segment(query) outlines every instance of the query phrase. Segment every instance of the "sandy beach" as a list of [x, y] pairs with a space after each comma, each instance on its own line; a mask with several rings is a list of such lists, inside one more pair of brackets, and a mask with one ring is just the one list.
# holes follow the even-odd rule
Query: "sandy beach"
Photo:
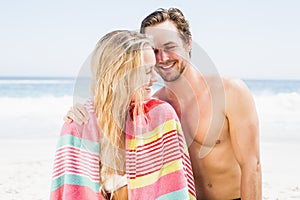
[[262, 163], [263, 175], [263, 199], [274, 200], [300, 199], [300, 170], [300, 162], [298, 152], [300, 152], [300, 146], [296, 143], [284, 143], [262, 143], [261, 148]]
[[49, 199], [51, 180], [52, 166], [57, 138], [46, 138], [44, 139], [1, 139], [0, 144], [0, 199], [5, 200], [17, 200], [21, 199], [26, 200], [44, 200]]
[[[26, 200], [44, 200], [49, 199], [51, 181], [52, 165], [57, 139], [56, 137], [47, 137], [49, 138], [13, 139], [1, 139], [0, 144], [0, 192], [0, 199], [11, 200], [21, 199]], [[272, 142], [261, 142], [261, 150], [263, 173], [263, 199], [268, 200], [277, 200], [300, 199], [300, 170], [300, 163], [298, 154], [300, 147], [296, 142], [289, 143], [285, 142], [278, 143]]]

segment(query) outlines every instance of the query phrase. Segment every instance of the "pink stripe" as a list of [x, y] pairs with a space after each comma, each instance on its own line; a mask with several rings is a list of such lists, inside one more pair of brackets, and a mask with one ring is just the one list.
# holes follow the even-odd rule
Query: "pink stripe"
[[[163, 121], [167, 121], [171, 120], [178, 121], [177, 115], [176, 114], [174, 110], [170, 104], [164, 103], [165, 104], [161, 104], [153, 109], [150, 110], [149, 115], [152, 116], [162, 116], [163, 113]], [[158, 117], [155, 117], [151, 118], [151, 123], [153, 128], [157, 127], [157, 126], [161, 125], [162, 121], [162, 118]]]
[[69, 134], [83, 139], [89, 140], [93, 142], [100, 142], [100, 140], [99, 129], [96, 121], [96, 117], [94, 113], [89, 113], [89, 116], [90, 118], [87, 124], [81, 125], [79, 125], [74, 122], [70, 123], [72, 124], [66, 123], [64, 123], [60, 134], [61, 136]]
[[93, 191], [89, 188], [84, 186], [73, 185], [65, 184], [56, 190], [52, 192], [51, 191], [50, 200], [105, 200], [105, 198], [99, 193], [97, 193]]
[[144, 187], [131, 190], [129, 190], [129, 199], [144, 199], [146, 193], [147, 199], [155, 199], [165, 194], [166, 194], [180, 190], [186, 187], [187, 187], [187, 183], [184, 181], [185, 179], [184, 175], [182, 171], [178, 171], [171, 173], [164, 176], [160, 178], [153, 184]]
[[[145, 127], [143, 128], [148, 128], [151, 130], [153, 130], [159, 126], [163, 125], [162, 124], [162, 121], [166, 122], [167, 121], [173, 120], [174, 121], [174, 129], [176, 129], [176, 124], [175, 122], [178, 122], [177, 115], [176, 117], [175, 111], [171, 113], [169, 108], [165, 109], [166, 104], [160, 104], [160, 105], [149, 111], [149, 116], [162, 116], [162, 111], [165, 112], [162, 120], [162, 117], [152, 117], [150, 122], [149, 127]], [[131, 119], [128, 119], [126, 125], [126, 133], [133, 133], [134, 127], [133, 128], [133, 123]], [[132, 134], [126, 134], [127, 139], [131, 139], [135, 136]], [[147, 132], [147, 129], [145, 129], [145, 130], [141, 132]]]

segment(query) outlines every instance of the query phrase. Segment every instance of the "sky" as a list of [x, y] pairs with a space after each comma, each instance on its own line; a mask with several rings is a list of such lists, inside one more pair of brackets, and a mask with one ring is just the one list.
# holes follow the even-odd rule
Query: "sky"
[[300, 0], [229, 0], [225, 1], [217, 0], [208, 1], [200, 0], [174, 0], [170, 1], [154, 0], [145, 1], [137, 0], [118, 1], [82, 0], [28, 0], [24, 1], [10, 0], [0, 0], [0, 76], [76, 76], [84, 62], [92, 51], [98, 40], [107, 32], [118, 29], [138, 30], [141, 21], [149, 14], [159, 8], [177, 7], [182, 10], [190, 24], [194, 42], [202, 48], [214, 63], [219, 73], [226, 76], [237, 77], [245, 79], [300, 79]]

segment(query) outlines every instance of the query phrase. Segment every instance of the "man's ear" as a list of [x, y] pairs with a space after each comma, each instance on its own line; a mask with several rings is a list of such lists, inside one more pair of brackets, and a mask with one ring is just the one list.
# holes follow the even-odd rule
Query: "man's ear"
[[189, 38], [186, 44], [186, 49], [189, 53], [189, 55], [191, 55], [192, 45], [192, 36], [189, 36]]

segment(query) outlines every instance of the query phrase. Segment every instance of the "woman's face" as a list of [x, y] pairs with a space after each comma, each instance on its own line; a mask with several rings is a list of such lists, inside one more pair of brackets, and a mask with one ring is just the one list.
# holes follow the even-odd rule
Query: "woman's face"
[[156, 62], [155, 55], [153, 49], [149, 47], [144, 50], [143, 51], [144, 63], [142, 67], [145, 67], [145, 71], [148, 82], [142, 87], [143, 92], [144, 100], [151, 98], [151, 94], [152, 86], [153, 82], [157, 82], [157, 78], [155, 73], [155, 69], [154, 69]]
[[148, 48], [143, 51], [144, 59], [144, 64], [147, 80], [149, 80], [147, 84], [144, 87], [143, 85], [144, 93], [144, 99], [148, 99], [151, 98], [152, 83], [157, 82], [157, 80], [154, 67], [155, 67], [156, 60], [155, 59], [155, 55], [153, 49]]

